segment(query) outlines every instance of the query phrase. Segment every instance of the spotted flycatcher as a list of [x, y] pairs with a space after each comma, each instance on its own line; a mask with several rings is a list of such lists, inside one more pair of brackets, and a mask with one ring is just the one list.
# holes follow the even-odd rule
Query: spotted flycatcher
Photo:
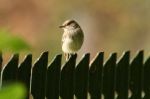
[[64, 53], [66, 60], [68, 60], [72, 54], [75, 54], [81, 47], [83, 43], [84, 39], [84, 35], [82, 30], [78, 23], [74, 20], [67, 20], [60, 26], [58, 26], [64, 30], [62, 38], [62, 49]]

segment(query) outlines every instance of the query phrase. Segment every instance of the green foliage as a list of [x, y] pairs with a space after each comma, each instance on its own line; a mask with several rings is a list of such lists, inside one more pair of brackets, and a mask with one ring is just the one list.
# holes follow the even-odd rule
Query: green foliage
[[29, 50], [30, 48], [28, 44], [22, 39], [18, 37], [10, 35], [12, 34], [7, 31], [1, 30], [0, 31], [0, 50], [4, 50], [5, 51], [6, 50], [18, 52], [19, 51], [25, 50]]
[[25, 93], [26, 95], [25, 87], [21, 84], [15, 83], [17, 84], [14, 84], [6, 86], [0, 90], [0, 99], [25, 99]]

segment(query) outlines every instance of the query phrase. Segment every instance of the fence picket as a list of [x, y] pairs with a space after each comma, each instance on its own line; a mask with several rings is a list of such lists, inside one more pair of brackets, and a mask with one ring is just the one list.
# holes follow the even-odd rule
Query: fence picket
[[75, 69], [76, 59], [77, 55], [75, 54], [76, 55], [72, 55], [70, 59], [67, 61], [63, 67], [62, 71], [61, 71], [60, 86], [60, 95], [61, 99], [73, 99], [74, 91], [74, 73]]
[[116, 53], [113, 53], [104, 65], [103, 72], [103, 90], [104, 98], [107, 99], [114, 99], [115, 87], [115, 75], [116, 61]]
[[47, 89], [46, 94], [47, 99], [59, 99], [59, 89], [60, 75], [61, 61], [61, 59], [62, 55], [57, 55], [52, 62], [52, 63], [49, 64], [47, 72], [47, 78], [46, 91]]
[[131, 63], [130, 68], [130, 84], [129, 84], [132, 94], [132, 95], [130, 99], [142, 99], [141, 95], [142, 89], [142, 81], [143, 77], [142, 79], [143, 73], [143, 51], [140, 51], [137, 55], [133, 60]]
[[45, 89], [46, 79], [46, 75], [48, 60], [48, 52], [44, 52], [41, 56], [36, 62], [33, 67], [32, 72], [32, 80], [31, 89], [31, 93], [34, 98], [35, 99], [45, 99], [45, 93], [46, 87]]
[[129, 81], [129, 66], [130, 56], [130, 52], [128, 51], [126, 52], [125, 52], [117, 64], [116, 73], [116, 90], [118, 94], [118, 95], [117, 99], [128, 99], [128, 95]]
[[150, 99], [150, 56], [146, 61], [144, 65], [144, 84], [142, 85], [144, 85], [143, 89], [145, 93], [145, 95], [143, 99]]
[[5, 84], [13, 82], [15, 82], [17, 79], [18, 68], [19, 54], [14, 54], [8, 63], [9, 64], [6, 64], [2, 71], [2, 83], [1, 81], [3, 87], [4, 83]]
[[27, 89], [27, 93], [28, 91], [26, 99], [30, 98], [29, 97], [30, 87], [30, 79], [31, 73], [32, 59], [32, 55], [30, 54], [28, 55], [27, 55], [23, 61], [19, 66], [18, 71], [18, 78], [17, 79], [25, 85]]
[[86, 54], [85, 54], [83, 58], [81, 60], [77, 65], [75, 69], [75, 92], [74, 92], [77, 99], [87, 99], [87, 95], [88, 85], [88, 80], [89, 66], [89, 60], [90, 54], [88, 53]]
[[96, 58], [94, 58], [90, 66], [89, 75], [89, 91], [91, 99], [101, 99], [102, 87], [102, 73], [103, 69], [102, 71], [103, 67], [103, 64], [104, 54], [105, 53], [101, 52], [97, 54]]

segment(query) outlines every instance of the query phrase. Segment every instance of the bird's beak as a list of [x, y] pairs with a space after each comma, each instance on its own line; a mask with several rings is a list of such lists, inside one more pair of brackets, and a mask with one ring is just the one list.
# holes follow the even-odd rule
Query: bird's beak
[[59, 28], [63, 28], [66, 27], [62, 25], [60, 26], [59, 27]]

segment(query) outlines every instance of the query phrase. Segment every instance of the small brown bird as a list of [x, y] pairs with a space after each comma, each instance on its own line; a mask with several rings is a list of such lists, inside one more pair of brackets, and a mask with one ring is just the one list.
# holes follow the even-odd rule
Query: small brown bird
[[67, 61], [71, 56], [71, 55], [76, 53], [81, 47], [83, 43], [84, 39], [84, 34], [81, 28], [78, 23], [74, 20], [67, 20], [62, 24], [64, 25], [58, 26], [64, 30], [64, 32], [62, 38], [62, 49], [66, 58]]

